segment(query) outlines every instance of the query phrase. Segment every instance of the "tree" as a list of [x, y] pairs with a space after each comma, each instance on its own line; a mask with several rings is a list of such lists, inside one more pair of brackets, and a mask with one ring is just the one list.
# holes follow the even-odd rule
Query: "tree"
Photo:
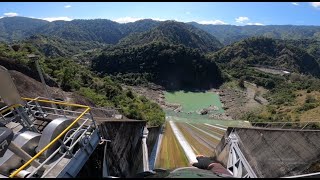
[[244, 77], [243, 76], [239, 78], [238, 83], [239, 87], [241, 88], [245, 88], [244, 83]]

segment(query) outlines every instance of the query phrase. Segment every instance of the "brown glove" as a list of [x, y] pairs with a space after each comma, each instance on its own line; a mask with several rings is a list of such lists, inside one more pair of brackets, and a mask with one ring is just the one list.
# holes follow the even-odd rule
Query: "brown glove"
[[215, 162], [213, 158], [207, 157], [202, 156], [204, 155], [199, 155], [195, 158], [199, 161], [197, 163], [193, 163], [192, 165], [200, 169], [207, 169], [205, 170], [209, 169], [209, 166], [210, 164]]

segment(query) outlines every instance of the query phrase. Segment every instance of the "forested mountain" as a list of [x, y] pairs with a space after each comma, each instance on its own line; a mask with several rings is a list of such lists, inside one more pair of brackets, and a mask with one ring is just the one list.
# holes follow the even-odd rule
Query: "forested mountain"
[[310, 39], [301, 39], [297, 40], [287, 40], [284, 42], [282, 43], [285, 43], [289, 45], [297, 47], [305, 50], [311, 55], [320, 63], [320, 40]]
[[37, 28], [50, 24], [48, 21], [30, 18], [22, 17], [5, 17], [0, 19], [0, 41], [6, 41], [11, 42], [15, 40], [20, 40], [25, 38], [35, 33]]
[[[102, 43], [115, 44], [121, 39], [133, 33], [145, 32], [163, 23], [149, 19], [145, 19], [131, 23], [122, 24], [105, 19], [84, 20], [62, 21], [58, 21], [50, 22], [38, 19], [22, 17], [6, 17], [0, 19], [0, 41], [4, 41], [11, 42], [15, 40], [21, 40], [30, 36], [40, 33], [47, 36], [57, 36], [63, 39], [75, 41], [97, 41]], [[301, 39], [311, 39], [320, 40], [320, 26], [306, 26], [284, 25], [269, 25], [263, 26], [249, 25], [245, 26], [223, 25], [205, 25], [194, 22], [186, 23], [205, 31], [217, 38], [222, 44], [227, 45], [237, 41], [256, 36], [261, 36], [279, 39], [290, 39], [294, 40]]]
[[[123, 24], [103, 19], [46, 22], [42, 20], [22, 17], [11, 17], [9, 18], [0, 18], [0, 40], [6, 43], [0, 43], [0, 65], [19, 71], [35, 79], [40, 80], [33, 64], [26, 55], [32, 53], [40, 55], [40, 64], [45, 73], [46, 82], [53, 86], [60, 86], [63, 90], [76, 92], [90, 99], [99, 106], [111, 106], [119, 108], [124, 115], [130, 118], [147, 120], [150, 125], [160, 125], [165, 120], [165, 114], [158, 105], [121, 87], [120, 83], [131, 85], [147, 85], [152, 82], [162, 86], [168, 90], [195, 89], [206, 89], [219, 86], [226, 81], [248, 81], [264, 87], [270, 90], [269, 98], [272, 106], [278, 106], [287, 101], [293, 103], [294, 93], [299, 90], [319, 91], [320, 66], [320, 26], [241, 26], [219, 25], [202, 25], [195, 23], [186, 23], [171, 21], [160, 22], [149, 19]], [[265, 73], [251, 67], [256, 65], [270, 66], [287, 70], [294, 73], [282, 76]]]
[[103, 19], [95, 19], [93, 20], [78, 20], [68, 21], [56, 21], [52, 22], [46, 26], [35, 30], [37, 33], [45, 35], [56, 36], [64, 39], [78, 41], [96, 41], [106, 43], [114, 44], [118, 42], [123, 36], [122, 32], [119, 29], [119, 24], [115, 22], [109, 20]]
[[94, 71], [105, 74], [117, 75], [122, 74], [131, 74], [131, 78], [136, 78], [135, 74], [142, 74], [147, 80], [152, 81], [165, 87], [170, 89], [197, 88], [204, 88], [215, 87], [223, 82], [220, 71], [216, 64], [203, 56], [198, 50], [179, 45], [168, 44], [160, 42], [154, 42], [141, 46], [135, 46], [127, 48], [118, 48], [111, 50], [105, 52], [92, 61], [92, 67]]
[[63, 39], [56, 37], [49, 37], [41, 35], [33, 35], [20, 43], [24, 43], [31, 44], [41, 52], [47, 57], [67, 57], [93, 49], [98, 48], [103, 48], [105, 44], [100, 43], [95, 41], [72, 41]]
[[64, 39], [74, 41], [97, 41], [101, 43], [115, 44], [122, 38], [133, 32], [140, 32], [148, 30], [155, 26], [160, 22], [151, 20], [142, 20], [132, 23], [121, 24], [110, 20], [104, 19], [83, 20], [63, 21], [56, 21], [50, 22], [42, 20], [22, 17], [6, 17], [0, 19], [0, 41], [4, 41], [11, 42], [15, 40], [21, 40], [28, 37], [32, 35], [36, 35], [40, 34], [42, 35], [58, 37]]
[[144, 20], [139, 20], [137, 21], [124, 24], [119, 24], [119, 28], [122, 33], [126, 36], [133, 32], [137, 33], [142, 32], [144, 32], [159, 25], [161, 23], [160, 21], [156, 21], [151, 19], [142, 19]]
[[120, 40], [118, 45], [123, 46], [144, 45], [156, 41], [177, 45], [181, 44], [187, 47], [200, 49], [202, 52], [215, 51], [222, 47], [222, 44], [213, 36], [199, 29], [187, 24], [179, 22], [173, 21], [167, 21], [159, 23], [159, 25], [152, 29], [148, 31], [140, 33], [134, 33]]
[[319, 64], [317, 63], [316, 58], [309, 54], [304, 50], [295, 46], [286, 43], [286, 41], [276, 40], [270, 38], [260, 37], [256, 38], [254, 37], [233, 44], [225, 47], [219, 51], [213, 54], [212, 59], [217, 62], [224, 64], [226, 64], [231, 68], [235, 66], [242, 66], [255, 65], [270, 66], [278, 68], [286, 69], [292, 72], [295, 72], [319, 76], [320, 72]]
[[315, 39], [320, 40], [320, 26], [307, 26], [285, 25], [268, 25], [264, 26], [250, 25], [245, 26], [225, 25], [207, 25], [199, 24], [195, 22], [192, 22], [188, 24], [194, 25], [194, 26], [203, 30], [215, 36], [222, 43], [226, 45], [230, 44], [237, 41], [256, 36], [262, 36], [270, 38], [281, 39], [291, 39], [295, 40], [300, 39]]

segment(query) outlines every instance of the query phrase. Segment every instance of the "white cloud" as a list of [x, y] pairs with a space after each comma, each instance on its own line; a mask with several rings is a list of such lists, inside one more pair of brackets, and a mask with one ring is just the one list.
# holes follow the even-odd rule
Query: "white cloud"
[[72, 19], [68, 17], [49, 17], [45, 18], [38, 18], [44, 20], [45, 20], [50, 22], [59, 20], [66, 21], [71, 21]]
[[68, 5], [64, 6], [64, 8], [70, 8], [71, 6], [72, 5]]
[[320, 2], [310, 2], [311, 5], [316, 8], [320, 8]]
[[260, 25], [261, 26], [265, 24], [260, 23], [247, 23], [247, 25]]
[[6, 13], [4, 13], [4, 16], [9, 17], [19, 16], [18, 15], [18, 13], [10, 12]]
[[2, 16], [0, 16], [0, 19], [4, 17]]
[[140, 18], [128, 17], [123, 17], [121, 18], [116, 19], [112, 20], [115, 21], [119, 23], [125, 23], [134, 22], [142, 19], [144, 18]]
[[150, 19], [158, 21], [166, 21], [166, 19], [156, 18], [143, 18], [127, 17], [121, 17], [123, 18], [114, 19], [113, 21], [120, 23], [126, 23], [133, 22], [144, 19]]
[[298, 4], [300, 3], [292, 2], [294, 3], [290, 3], [296, 6], [300, 5]]
[[235, 18], [236, 22], [240, 23], [244, 23], [244, 22], [249, 20], [249, 18], [247, 17], [237, 17], [239, 18]]
[[[166, 21], [168, 19], [155, 18], [149, 18], [156, 21]], [[177, 19], [174, 20], [179, 21]]]
[[220, 20], [210, 20], [208, 21], [198, 21], [199, 24], [205, 24], [220, 25], [224, 25], [228, 24]]

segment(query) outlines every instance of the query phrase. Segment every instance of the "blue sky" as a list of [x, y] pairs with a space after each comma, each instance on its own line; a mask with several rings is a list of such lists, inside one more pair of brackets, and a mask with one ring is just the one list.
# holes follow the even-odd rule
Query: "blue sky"
[[202, 24], [221, 24], [244, 25], [284, 25], [288, 24], [299, 25], [320, 25], [320, 2], [230, 2], [69, 2], [0, 2], [0, 17], [13, 16], [19, 16], [30, 17], [48, 20], [48, 21], [59, 20], [86, 19], [95, 19], [97, 18], [113, 20], [121, 23], [132, 22], [141, 19], [149, 18], [157, 20], [175, 20], [185, 22], [195, 21]]

